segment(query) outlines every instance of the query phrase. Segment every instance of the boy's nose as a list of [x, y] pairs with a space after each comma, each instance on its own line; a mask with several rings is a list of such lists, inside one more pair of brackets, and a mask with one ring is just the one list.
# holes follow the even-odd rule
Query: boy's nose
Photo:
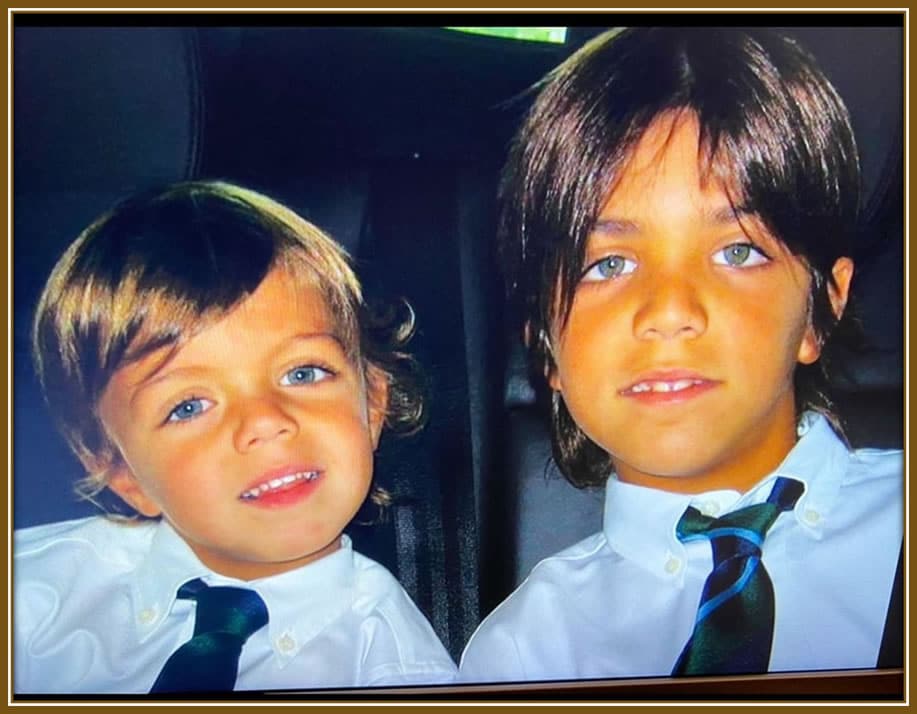
[[298, 434], [298, 425], [295, 419], [284, 410], [282, 406], [274, 400], [264, 398], [248, 399], [242, 408], [239, 422], [234, 435], [235, 446], [241, 453], [278, 439], [289, 438]]
[[646, 296], [634, 316], [634, 334], [639, 339], [651, 340], [674, 339], [689, 339], [697, 337], [705, 332], [707, 325], [707, 314], [695, 285], [688, 279], [669, 276], [656, 281], [648, 288]]

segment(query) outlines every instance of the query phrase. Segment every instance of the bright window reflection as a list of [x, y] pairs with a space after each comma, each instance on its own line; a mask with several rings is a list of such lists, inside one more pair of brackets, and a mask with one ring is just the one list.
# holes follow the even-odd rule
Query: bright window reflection
[[475, 34], [494, 36], [529, 41], [560, 43], [565, 43], [567, 27], [445, 27], [447, 29]]

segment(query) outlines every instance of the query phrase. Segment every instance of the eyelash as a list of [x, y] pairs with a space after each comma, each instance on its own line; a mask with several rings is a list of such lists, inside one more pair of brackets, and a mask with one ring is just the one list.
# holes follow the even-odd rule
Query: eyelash
[[[713, 256], [724, 255], [724, 262], [714, 261], [717, 265], [725, 265], [731, 267], [747, 267], [747, 260], [755, 254], [763, 259], [751, 264], [751, 266], [761, 265], [771, 261], [773, 258], [758, 246], [750, 242], [737, 242], [728, 245], [723, 248], [716, 251]], [[729, 263], [725, 258], [726, 251], [737, 248], [747, 248], [749, 251], [745, 261], [740, 264]]]
[[194, 396], [190, 396], [183, 399], [172, 408], [166, 418], [163, 424], [176, 423], [180, 423], [190, 421], [196, 418], [205, 411], [205, 409], [190, 415], [186, 418], [178, 418], [179, 410], [195, 402], [210, 402], [206, 398]]
[[317, 383], [336, 376], [337, 372], [329, 367], [321, 364], [302, 364], [287, 370], [284, 374], [282, 379], [294, 372], [301, 370], [306, 371], [321, 372], [325, 375], [319, 379], [314, 379], [309, 382], [302, 382], [295, 384], [283, 385], [286, 386], [299, 386]]
[[[636, 263], [632, 260], [620, 255], [615, 254], [606, 256], [590, 264], [583, 272], [581, 279], [584, 282], [598, 282], [617, 278], [623, 275], [631, 274], [636, 268]], [[590, 273], [600, 268], [600, 266], [613, 260], [622, 261], [621, 271], [613, 275], [603, 275], [590, 277]], [[632, 266], [627, 272], [623, 272], [624, 268], [629, 268], [628, 263]]]
[[[336, 376], [337, 372], [329, 367], [317, 364], [303, 364], [286, 371], [281, 379], [281, 385], [286, 386], [299, 386], [316, 384]], [[196, 402], [205, 402], [212, 405], [209, 399], [192, 395], [184, 398], [172, 407], [163, 423], [166, 424], [192, 421], [207, 411], [209, 407], [205, 406], [199, 411], [189, 414], [186, 419], [179, 416], [180, 410]], [[306, 382], [284, 384], [283, 379], [297, 370], [310, 371], [314, 374], [321, 373], [324, 375]]]

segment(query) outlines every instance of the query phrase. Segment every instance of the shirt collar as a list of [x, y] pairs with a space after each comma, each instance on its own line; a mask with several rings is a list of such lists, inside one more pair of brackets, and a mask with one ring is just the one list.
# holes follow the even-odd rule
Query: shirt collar
[[134, 621], [140, 643], [146, 640], [165, 620], [175, 603], [178, 587], [192, 578], [201, 577], [210, 585], [232, 585], [256, 590], [265, 602], [269, 615], [268, 632], [272, 647], [282, 666], [296, 655], [301, 647], [352, 606], [355, 575], [354, 554], [350, 537], [341, 535], [341, 548], [318, 560], [285, 573], [251, 581], [243, 581], [213, 573], [201, 562], [187, 544], [164, 519], [157, 526], [148, 552], [137, 568], [130, 588], [134, 609]]
[[356, 573], [351, 539], [346, 535], [341, 535], [341, 547], [334, 552], [302, 567], [277, 575], [246, 583], [260, 593], [267, 605], [270, 617], [268, 627], [272, 647], [282, 666], [295, 656], [302, 647], [352, 607], [356, 589]]
[[777, 476], [793, 478], [803, 483], [804, 491], [793, 511], [796, 518], [808, 535], [816, 539], [822, 538], [822, 529], [837, 498], [848, 454], [845, 446], [835, 434], [826, 418], [814, 412], [806, 412], [800, 419], [798, 430], [800, 438], [778, 467], [744, 494], [734, 490], [718, 490], [695, 494], [680, 494], [620, 482], [613, 475], [607, 482], [602, 531], [612, 549], [637, 565], [652, 572], [672, 576], [679, 576], [684, 558], [684, 547], [675, 535], [675, 527], [687, 507], [691, 504], [707, 515], [719, 516], [742, 507], [765, 501]]
[[137, 567], [131, 585], [131, 595], [134, 608], [134, 623], [137, 628], [138, 639], [142, 643], [158, 628], [168, 615], [176, 598], [177, 589], [191, 578], [208, 576], [209, 571], [199, 560], [187, 544], [165, 520], [160, 520], [156, 525], [148, 551]]
[[815, 412], [806, 412], [801, 417], [798, 428], [799, 440], [781, 464], [766, 481], [772, 481], [779, 476], [792, 478], [804, 483], [805, 489], [793, 511], [796, 518], [808, 535], [816, 539], [822, 539], [825, 522], [829, 521], [831, 511], [837, 503], [842, 480], [851, 456], [846, 446], [836, 434], [827, 418]]

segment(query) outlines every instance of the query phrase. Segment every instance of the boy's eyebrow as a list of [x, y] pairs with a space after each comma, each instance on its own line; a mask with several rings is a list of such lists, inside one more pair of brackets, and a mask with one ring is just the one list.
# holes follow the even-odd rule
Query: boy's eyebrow
[[[164, 372], [169, 363], [173, 361], [181, 350], [173, 346], [161, 348], [171, 351], [151, 371], [138, 381], [130, 385], [131, 393], [129, 402], [132, 406], [138, 395], [150, 387], [181, 373], [185, 368]], [[283, 345], [282, 349], [286, 348], [292, 343], [300, 341], [311, 341], [319, 339], [333, 341], [346, 355], [347, 349], [342, 338], [334, 332], [313, 332], [311, 333], [297, 333], [289, 337]]]
[[[639, 232], [640, 228], [639, 223], [628, 219], [609, 217], [604, 217], [597, 220], [594, 227], [593, 232], [609, 235], [625, 235]], [[753, 214], [749, 207], [726, 205], [707, 213], [705, 220], [709, 223], [717, 225], [730, 224]]]
[[343, 339], [337, 333], [330, 331], [318, 331], [320, 332], [296, 333], [289, 338], [288, 342], [312, 340], [315, 339], [324, 339], [334, 341], [342, 349], [346, 350]]
[[748, 207], [740, 206], [726, 205], [712, 212], [708, 218], [708, 222], [716, 224], [727, 224], [735, 222], [752, 215], [754, 213]]
[[598, 219], [592, 231], [612, 235], [624, 235], [639, 232], [639, 224], [631, 220], [608, 217]]
[[131, 394], [130, 393], [129, 404], [133, 405], [138, 395], [146, 388], [168, 377], [171, 373], [161, 374], [166, 367], [176, 356], [179, 350], [175, 344], [156, 349], [146, 357], [151, 357], [161, 350], [168, 350], [168, 353], [160, 360], [156, 366], [141, 379], [134, 383], [129, 385]]

